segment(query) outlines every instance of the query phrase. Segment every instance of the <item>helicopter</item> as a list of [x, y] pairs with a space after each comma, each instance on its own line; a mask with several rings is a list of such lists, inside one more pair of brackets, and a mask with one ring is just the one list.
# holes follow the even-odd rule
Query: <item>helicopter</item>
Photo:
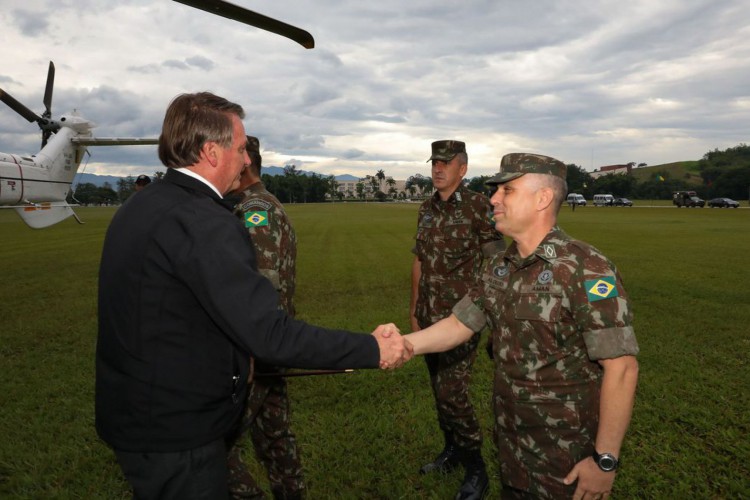
[[[66, 200], [71, 190], [71, 186], [88, 146], [147, 145], [158, 144], [158, 139], [148, 138], [98, 138], [91, 136], [95, 124], [74, 111], [54, 121], [51, 110], [55, 71], [55, 65], [50, 60], [43, 102], [45, 110], [39, 115], [14, 98], [4, 90], [0, 88], [0, 100], [29, 122], [36, 122], [42, 133], [41, 150], [33, 155], [23, 155], [0, 153], [0, 208], [13, 208], [27, 225], [35, 229], [48, 227], [73, 216], [79, 223], [83, 223]], [[277, 20], [221, 0], [173, 0], [179, 3], [246, 24], [286, 37], [309, 49], [314, 47], [314, 39], [308, 32]]]
[[82, 223], [66, 200], [71, 189], [71, 185], [88, 146], [99, 145], [118, 145], [157, 144], [157, 139], [123, 138], [94, 138], [90, 132], [95, 125], [76, 112], [61, 116], [57, 121], [52, 119], [51, 106], [55, 72], [54, 63], [50, 60], [44, 97], [45, 111], [39, 116], [0, 88], [0, 100], [28, 121], [37, 123], [42, 132], [41, 150], [37, 154], [29, 156], [0, 153], [0, 208], [14, 208], [26, 224], [35, 229], [47, 227], [73, 216]]

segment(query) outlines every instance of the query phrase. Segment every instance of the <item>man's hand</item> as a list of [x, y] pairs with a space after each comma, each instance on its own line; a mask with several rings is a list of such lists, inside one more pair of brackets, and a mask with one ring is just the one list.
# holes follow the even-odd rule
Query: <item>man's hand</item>
[[564, 480], [564, 484], [569, 485], [577, 480], [578, 482], [576, 490], [573, 496], [573, 500], [604, 500], [609, 498], [616, 474], [614, 471], [610, 472], [605, 472], [600, 469], [591, 456], [581, 461], [578, 462]]
[[379, 325], [371, 334], [376, 337], [380, 350], [380, 369], [394, 369], [401, 366], [413, 357], [413, 346], [401, 336], [399, 330], [396, 325], [392, 324]]

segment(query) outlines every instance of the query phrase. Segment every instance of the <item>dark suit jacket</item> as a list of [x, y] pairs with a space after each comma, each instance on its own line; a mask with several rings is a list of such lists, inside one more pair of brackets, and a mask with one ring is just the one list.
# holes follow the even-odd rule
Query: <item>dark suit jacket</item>
[[273, 286], [257, 272], [249, 234], [210, 188], [198, 180], [170, 169], [162, 181], [156, 182], [131, 197], [114, 216], [104, 241], [99, 280], [99, 328], [96, 358], [96, 426], [100, 437], [114, 448], [126, 451], [174, 451], [192, 449], [227, 435], [238, 418], [244, 402], [250, 355], [275, 365], [308, 368], [377, 368], [380, 359], [377, 343], [372, 336], [323, 329], [291, 319], [277, 308], [278, 298]]

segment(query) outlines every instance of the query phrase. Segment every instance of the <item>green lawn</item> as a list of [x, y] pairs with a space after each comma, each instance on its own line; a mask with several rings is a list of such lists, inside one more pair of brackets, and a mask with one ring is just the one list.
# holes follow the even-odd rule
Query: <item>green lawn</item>
[[[730, 210], [655, 208], [583, 208], [573, 212], [566, 207], [559, 216], [562, 228], [599, 248], [617, 264], [634, 303], [641, 375], [633, 421], [623, 452], [623, 467], [616, 482], [614, 498], [750, 498], [749, 394], [750, 300], [750, 209]], [[12, 211], [0, 210], [0, 260], [2, 264], [0, 354], [0, 498], [130, 498], [111, 451], [98, 440], [93, 428], [93, 357], [96, 334], [96, 276], [103, 235], [114, 208], [77, 209], [86, 225], [69, 220], [46, 230], [28, 230]], [[352, 374], [290, 379], [294, 427], [301, 445], [310, 499], [451, 498], [461, 481], [460, 471], [443, 478], [418, 476], [417, 469], [442, 446], [423, 363], [418, 359], [396, 372], [361, 371]], [[288, 206], [299, 237], [297, 306], [301, 318], [327, 326], [369, 331], [377, 324], [391, 321], [408, 331], [409, 278], [417, 204], [338, 203]], [[490, 399], [492, 365], [482, 351], [478, 359], [472, 388], [474, 402], [490, 438], [492, 422]], [[493, 477], [492, 498], [497, 498], [498, 464], [489, 438], [483, 449]]]

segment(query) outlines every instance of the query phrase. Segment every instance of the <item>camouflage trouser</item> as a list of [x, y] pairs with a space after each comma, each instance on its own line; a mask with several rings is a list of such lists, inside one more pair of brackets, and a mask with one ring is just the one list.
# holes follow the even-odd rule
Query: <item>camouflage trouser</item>
[[480, 449], [482, 444], [482, 436], [481, 427], [469, 398], [469, 384], [471, 376], [471, 369], [476, 356], [476, 352], [480, 337], [477, 333], [467, 342], [451, 350], [442, 353], [428, 354], [424, 356], [430, 376], [431, 385], [436, 404], [439, 424], [442, 431], [453, 438], [456, 445], [463, 449], [472, 450]]
[[230, 448], [228, 461], [229, 473], [229, 488], [232, 498], [255, 499], [265, 498], [264, 494], [250, 474], [240, 455], [243, 437], [249, 432], [257, 457], [267, 470], [270, 484], [275, 498], [299, 497], [304, 493], [305, 487], [299, 455], [295, 436], [290, 428], [290, 409], [285, 379], [277, 378], [257, 378], [249, 385], [246, 408], [242, 419], [239, 436]]

